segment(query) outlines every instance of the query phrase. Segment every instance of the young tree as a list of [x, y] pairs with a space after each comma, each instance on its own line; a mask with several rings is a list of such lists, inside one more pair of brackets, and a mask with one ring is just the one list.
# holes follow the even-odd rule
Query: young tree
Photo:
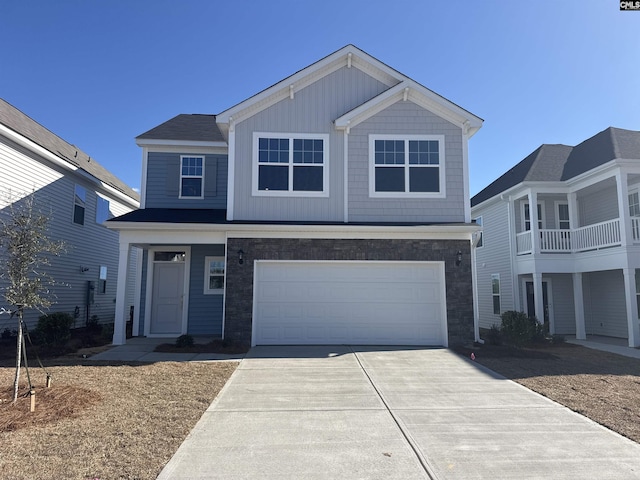
[[41, 311], [52, 304], [54, 297], [49, 289], [55, 282], [43, 267], [50, 265], [50, 257], [59, 255], [64, 252], [64, 242], [50, 240], [47, 231], [49, 216], [44, 213], [38, 204], [34, 192], [14, 202], [10, 191], [7, 195], [8, 205], [0, 215], [0, 247], [4, 249], [5, 263], [1, 266], [0, 275], [7, 281], [4, 290], [4, 298], [11, 307], [8, 312], [12, 317], [17, 314], [18, 320], [16, 355], [16, 366], [13, 401], [15, 403], [17, 399], [23, 343], [23, 309], [33, 309]]

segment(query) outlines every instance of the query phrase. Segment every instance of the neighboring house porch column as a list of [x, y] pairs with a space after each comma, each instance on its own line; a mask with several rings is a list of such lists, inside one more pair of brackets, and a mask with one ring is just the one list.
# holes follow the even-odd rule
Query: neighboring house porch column
[[628, 343], [629, 347], [640, 347], [640, 331], [638, 307], [636, 297], [636, 287], [635, 269], [631, 268], [624, 268], [623, 270], [625, 291], [625, 296], [627, 316], [628, 326]]
[[128, 266], [131, 247], [130, 243], [122, 241], [122, 237], [120, 237], [119, 253], [118, 274], [116, 296], [115, 314], [113, 340], [112, 343], [115, 345], [124, 345], [126, 342], [126, 324], [127, 316], [125, 310], [128, 272]]
[[533, 273], [534, 303], [535, 316], [539, 323], [544, 323], [544, 299], [543, 294], [542, 273]]
[[623, 171], [618, 171], [616, 174], [616, 184], [618, 199], [617, 197], [618, 202], [620, 231], [621, 242], [622, 246], [631, 245], [633, 242], [631, 225], [630, 224], [631, 218], [629, 213], [628, 184], [627, 173]]
[[540, 237], [538, 223], [537, 193], [534, 191], [529, 191], [528, 195], [529, 207], [529, 213], [530, 227], [532, 238], [532, 254], [540, 254]]
[[[577, 193], [573, 192], [568, 194], [568, 205], [569, 221], [569, 225], [570, 231], [579, 228], [578, 209], [577, 197]], [[574, 245], [571, 243], [571, 249], [574, 250]]]
[[582, 273], [573, 273], [573, 288], [574, 304], [576, 328], [576, 339], [582, 340], [586, 340], [586, 332], [584, 310], [583, 281], [583, 277]]

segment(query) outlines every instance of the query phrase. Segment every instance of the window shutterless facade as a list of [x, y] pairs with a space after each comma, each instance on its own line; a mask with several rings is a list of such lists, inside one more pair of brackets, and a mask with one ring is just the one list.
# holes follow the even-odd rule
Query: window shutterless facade
[[500, 295], [500, 274], [492, 274], [491, 277], [492, 290], [493, 312], [494, 314], [499, 315], [501, 314]]
[[199, 199], [204, 198], [204, 190], [203, 186], [204, 182], [204, 156], [181, 156], [180, 177], [180, 198]]
[[204, 278], [205, 282], [204, 287], [204, 294], [223, 294], [224, 290], [225, 266], [225, 256], [205, 256], [205, 267]]
[[318, 134], [284, 134], [254, 133], [253, 155], [254, 159], [253, 186], [253, 194], [265, 196], [328, 196], [328, 156], [329, 136]]
[[85, 214], [86, 206], [86, 189], [81, 186], [76, 184], [74, 190], [74, 204], [73, 219], [73, 223], [80, 225], [84, 225]]
[[371, 197], [434, 197], [439, 198], [445, 196], [445, 168], [444, 135], [438, 135], [422, 136], [418, 135], [369, 135], [369, 191]]

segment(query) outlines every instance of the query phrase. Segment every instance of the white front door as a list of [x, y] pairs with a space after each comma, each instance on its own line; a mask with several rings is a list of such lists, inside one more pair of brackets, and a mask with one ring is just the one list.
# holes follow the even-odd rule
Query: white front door
[[159, 262], [154, 264], [152, 303], [149, 334], [154, 335], [182, 335], [183, 331], [184, 283], [184, 272], [185, 266], [184, 262]]

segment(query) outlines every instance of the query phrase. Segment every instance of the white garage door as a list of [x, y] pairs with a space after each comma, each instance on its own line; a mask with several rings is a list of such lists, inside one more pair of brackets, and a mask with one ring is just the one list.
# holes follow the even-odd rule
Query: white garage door
[[441, 262], [316, 262], [297, 261], [282, 262], [260, 261], [256, 263], [254, 302], [253, 345], [302, 344], [416, 345], [447, 345], [444, 266]]

